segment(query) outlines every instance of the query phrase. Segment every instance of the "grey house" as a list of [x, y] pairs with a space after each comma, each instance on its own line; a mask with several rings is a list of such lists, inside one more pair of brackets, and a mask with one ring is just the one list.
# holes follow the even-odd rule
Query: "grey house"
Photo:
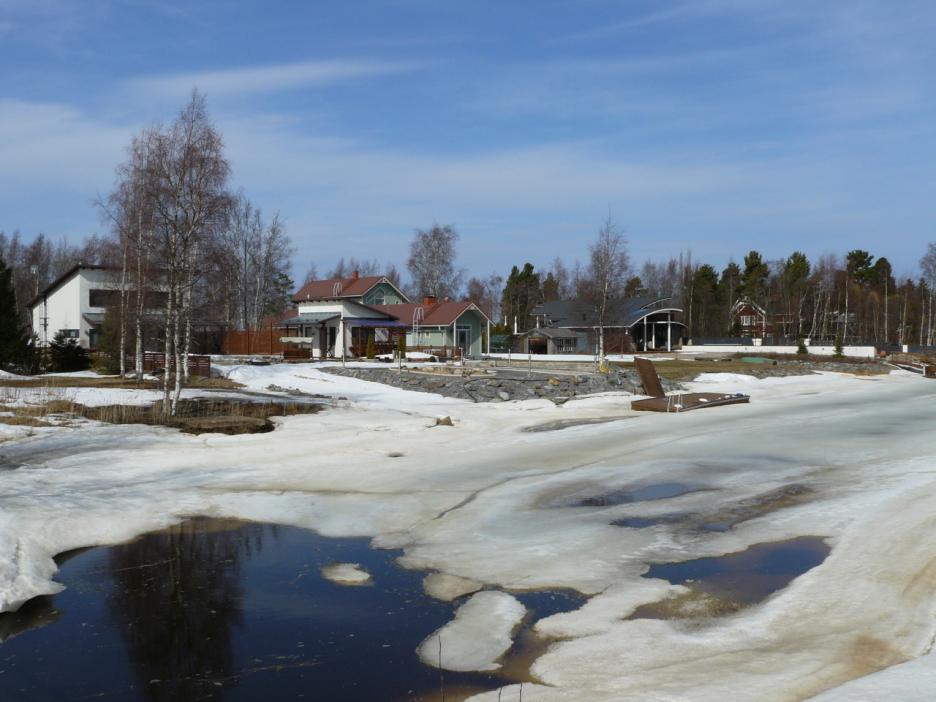
[[[678, 319], [683, 310], [675, 306], [673, 298], [641, 297], [625, 299], [611, 306], [604, 325], [606, 353], [626, 353], [638, 351], [670, 350], [679, 345], [686, 327]], [[595, 354], [598, 346], [598, 320], [594, 305], [577, 301], [555, 301], [540, 304], [531, 312], [537, 326], [522, 335], [522, 351], [535, 354]]]

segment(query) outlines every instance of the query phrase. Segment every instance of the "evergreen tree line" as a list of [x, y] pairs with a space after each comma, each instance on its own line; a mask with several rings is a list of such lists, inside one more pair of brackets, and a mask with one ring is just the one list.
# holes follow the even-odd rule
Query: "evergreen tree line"
[[[628, 267], [620, 294], [625, 298], [648, 297], [671, 297], [683, 310], [688, 337], [715, 338], [737, 336], [741, 332], [733, 307], [740, 301], [752, 302], [766, 312], [768, 329], [777, 340], [792, 341], [806, 337], [817, 343], [873, 344], [879, 346], [898, 344], [936, 345], [936, 244], [930, 243], [920, 261], [919, 275], [896, 278], [889, 260], [855, 248], [841, 257], [826, 254], [814, 262], [798, 250], [785, 259], [768, 261], [756, 250], [744, 256], [741, 264], [730, 262], [720, 271], [712, 264], [695, 262], [689, 253], [661, 261], [646, 261], [637, 271]], [[534, 323], [530, 313], [539, 303], [558, 300], [594, 301], [595, 266], [576, 263], [570, 268], [557, 258], [546, 271], [537, 271], [532, 263], [513, 267], [505, 279], [497, 275], [469, 280], [466, 296], [484, 306], [501, 324], [501, 331], [526, 330]]]

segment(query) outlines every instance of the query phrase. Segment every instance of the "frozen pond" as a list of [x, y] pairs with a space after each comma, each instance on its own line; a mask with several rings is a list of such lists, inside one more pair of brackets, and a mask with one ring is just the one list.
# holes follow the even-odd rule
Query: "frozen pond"
[[[407, 570], [393, 564], [398, 552], [370, 549], [367, 539], [325, 538], [309, 530], [264, 524], [198, 519], [119, 545], [72, 552], [59, 558], [65, 592], [32, 600], [17, 613], [0, 615], [0, 694], [2, 700], [80, 700], [94, 698], [129, 700], [254, 700], [258, 699], [425, 700], [440, 698], [443, 685], [449, 700], [525, 677], [525, 646], [531, 638], [524, 627], [503, 675], [443, 672], [420, 663], [414, 650], [424, 638], [451, 619], [457, 603], [438, 602], [422, 593], [424, 572]], [[527, 620], [579, 606], [583, 599], [555, 592], [515, 594], [531, 611]], [[362, 586], [341, 585], [323, 578], [319, 569], [336, 562], [357, 562], [373, 579]]]
[[[555, 404], [546, 400], [479, 404], [390, 388], [301, 366], [232, 369], [252, 392], [275, 386], [335, 398], [326, 412], [274, 419], [275, 432], [248, 435], [184, 434], [163, 427], [93, 424], [24, 430], [0, 427], [0, 499], [0, 609], [13, 611], [35, 596], [20, 614], [0, 618], [0, 699], [55, 699], [104, 694], [114, 699], [165, 699], [199, 695], [237, 699], [315, 696], [327, 699], [433, 699], [440, 696], [439, 658], [446, 700], [478, 691], [473, 702], [517, 702], [520, 698], [540, 702], [659, 702], [676, 699], [711, 702], [740, 697], [765, 702], [871, 699], [928, 700], [936, 677], [933, 612], [936, 573], [931, 535], [936, 527], [936, 383], [902, 373], [873, 379], [831, 375], [758, 380], [729, 374], [711, 375], [691, 384], [691, 391], [750, 392], [752, 403], [705, 412], [594, 422], [611, 416], [632, 417], [628, 396], [608, 395]], [[57, 571], [53, 555], [91, 544], [115, 544], [178, 523], [191, 515], [223, 515], [244, 520], [212, 537], [177, 536], [168, 558], [158, 540], [133, 556], [119, 546], [72, 552]], [[189, 572], [186, 591], [178, 597], [172, 574]], [[432, 572], [447, 576], [430, 580], [435, 600], [423, 594], [423, 578]], [[186, 678], [167, 675], [200, 658]], [[875, 693], [849, 696], [852, 682]], [[578, 591], [581, 596], [516, 593]], [[530, 432], [525, 428], [544, 425], [562, 430]], [[292, 529], [255, 525], [288, 522]]]

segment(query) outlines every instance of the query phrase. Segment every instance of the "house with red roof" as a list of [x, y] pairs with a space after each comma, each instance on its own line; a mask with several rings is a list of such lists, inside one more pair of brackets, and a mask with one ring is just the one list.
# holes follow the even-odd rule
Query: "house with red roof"
[[388, 278], [381, 276], [359, 276], [356, 271], [350, 278], [309, 281], [291, 298], [296, 307], [294, 312], [278, 323], [279, 328], [286, 330], [285, 342], [309, 348], [311, 358], [353, 358], [366, 356], [368, 341], [372, 338], [378, 354], [393, 353], [398, 347], [400, 337], [404, 336], [408, 352], [421, 351], [444, 357], [479, 357], [483, 352], [483, 341], [492, 321], [471, 301], [456, 302], [427, 297], [420, 303], [414, 303]]

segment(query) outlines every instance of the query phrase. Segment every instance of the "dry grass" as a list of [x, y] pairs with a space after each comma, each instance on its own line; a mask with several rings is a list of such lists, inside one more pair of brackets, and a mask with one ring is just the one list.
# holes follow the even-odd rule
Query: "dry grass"
[[[680, 382], [693, 380], [701, 373], [732, 373], [756, 375], [758, 370], [770, 369], [772, 364], [759, 364], [743, 362], [738, 357], [725, 360], [704, 359], [700, 360], [679, 359], [655, 363], [654, 366], [661, 379]], [[757, 354], [757, 356], [776, 360], [778, 366], [794, 369], [802, 369], [803, 374], [807, 374], [813, 370], [823, 370], [823, 364], [834, 363], [838, 364], [845, 363], [850, 364], [849, 372], [859, 375], [876, 375], [888, 373], [891, 369], [877, 362], [863, 359], [832, 359], [828, 357], [807, 356], [803, 357], [777, 357]], [[631, 362], [614, 362], [613, 366], [634, 370], [634, 364]], [[806, 361], [817, 365], [813, 368], [807, 368], [802, 365]]]
[[[131, 405], [111, 405], [92, 407], [71, 400], [49, 397], [37, 404], [21, 405], [0, 405], [0, 412], [10, 413], [0, 417], [1, 423], [38, 427], [60, 425], [63, 418], [79, 417], [112, 424], [136, 424], [169, 426], [191, 434], [212, 433], [234, 434], [267, 432], [273, 429], [272, 417], [315, 413], [321, 410], [322, 405], [309, 403], [255, 402], [248, 401], [203, 399], [179, 400], [176, 415], [166, 416], [161, 400], [149, 406]], [[49, 422], [50, 417], [59, 421]]]
[[[46, 375], [19, 379], [0, 378], [0, 387], [51, 388], [63, 388], [74, 387], [143, 389], [161, 389], [161, 380], [139, 380], [115, 376], [87, 377], [55, 376]], [[186, 384], [186, 388], [236, 389], [244, 386], [226, 378], [204, 378], [193, 375]]]
[[4, 415], [0, 415], [0, 424], [16, 426], [39, 427], [49, 427], [53, 425], [43, 420], [28, 416], [23, 416], [16, 414], [12, 416]]

